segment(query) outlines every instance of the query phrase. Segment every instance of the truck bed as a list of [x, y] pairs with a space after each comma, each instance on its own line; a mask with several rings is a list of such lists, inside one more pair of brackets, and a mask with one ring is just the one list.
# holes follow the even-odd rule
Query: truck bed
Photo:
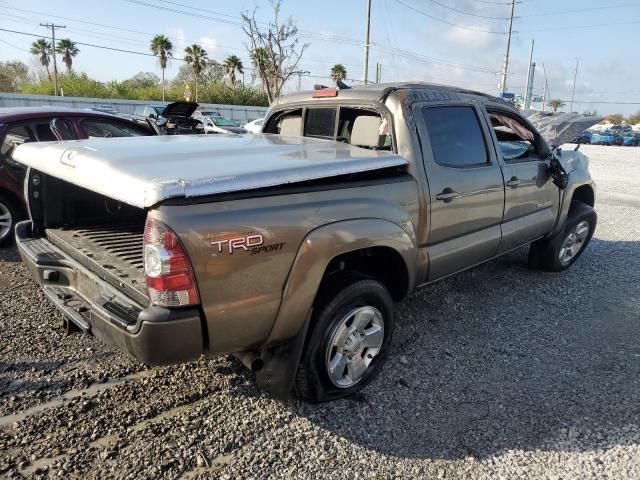
[[141, 304], [145, 305], [149, 303], [147, 289], [145, 281], [143, 259], [143, 239], [144, 225], [139, 223], [86, 226], [76, 229], [47, 229], [48, 240], [87, 268], [109, 283], [124, 290]]

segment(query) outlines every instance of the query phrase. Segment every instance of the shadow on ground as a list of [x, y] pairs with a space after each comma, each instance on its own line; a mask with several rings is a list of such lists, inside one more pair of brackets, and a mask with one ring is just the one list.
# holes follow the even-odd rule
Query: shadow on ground
[[300, 405], [300, 412], [316, 424], [362, 446], [397, 457], [440, 458], [484, 457], [512, 449], [577, 450], [592, 451], [621, 444], [640, 444], [640, 242], [609, 242], [596, 239], [575, 266], [564, 273], [550, 274], [528, 271], [523, 250], [420, 291], [398, 306], [393, 347], [381, 377], [354, 398], [321, 405]]

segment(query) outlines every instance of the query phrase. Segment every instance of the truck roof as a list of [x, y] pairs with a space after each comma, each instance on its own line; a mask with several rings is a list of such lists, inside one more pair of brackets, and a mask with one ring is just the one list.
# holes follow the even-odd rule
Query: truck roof
[[19, 146], [13, 154], [13, 159], [42, 172], [125, 203], [141, 208], [150, 207], [163, 200], [174, 197], [192, 197], [250, 190], [334, 177], [407, 165], [406, 159], [390, 152], [365, 149], [338, 142], [302, 137], [288, 137], [277, 135], [187, 135], [95, 139], [61, 142], [27, 143]]
[[[497, 97], [484, 93], [457, 87], [425, 82], [394, 82], [392, 83], [370, 84], [366, 85], [354, 86], [352, 88], [339, 90], [337, 100], [346, 102], [351, 101], [364, 101], [373, 102], [380, 101], [394, 91], [401, 90], [411, 90], [426, 94], [432, 93], [436, 95], [444, 93], [469, 95], [477, 97], [487, 101], [499, 103], [504, 105], [513, 106]], [[291, 104], [298, 104], [302, 102], [308, 102], [311, 98], [313, 91], [306, 91], [285, 95], [280, 97], [274, 102], [272, 106], [281, 106]], [[329, 96], [329, 99], [335, 100], [337, 99]]]

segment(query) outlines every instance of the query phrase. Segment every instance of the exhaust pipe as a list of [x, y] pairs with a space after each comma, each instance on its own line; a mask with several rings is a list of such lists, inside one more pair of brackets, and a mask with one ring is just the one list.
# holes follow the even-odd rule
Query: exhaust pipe
[[238, 352], [233, 354], [244, 366], [253, 372], [257, 372], [261, 370], [264, 366], [264, 362], [259, 353], [254, 351], [248, 351], [246, 352]]

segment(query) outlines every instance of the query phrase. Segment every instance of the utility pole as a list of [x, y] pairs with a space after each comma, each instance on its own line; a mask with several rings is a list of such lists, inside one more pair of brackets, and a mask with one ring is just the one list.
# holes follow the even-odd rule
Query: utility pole
[[381, 65], [378, 61], [376, 64], [376, 84], [382, 83], [381, 82], [381, 77], [382, 63]]
[[530, 84], [531, 80], [531, 71], [533, 60], [534, 44], [534, 40], [532, 39], [531, 43], [530, 58], [528, 66], [528, 70], [525, 90], [524, 97], [524, 109], [528, 109], [530, 106], [530, 100], [529, 94], [530, 86], [532, 91], [532, 85]]
[[364, 50], [364, 68], [363, 79], [365, 86], [368, 82], [368, 68], [369, 58], [370, 36], [371, 4], [371, 0], [367, 0], [367, 15], [366, 32]]
[[52, 44], [51, 42], [53, 59], [54, 71], [54, 95], [58, 97], [58, 80], [57, 69], [56, 52], [55, 29], [61, 29], [66, 28], [66, 26], [60, 25], [56, 25], [52, 23], [41, 23], [40, 25], [47, 28], [51, 28], [51, 34]]
[[511, 39], [512, 35], [513, 21], [514, 17], [515, 7], [516, 0], [511, 0], [511, 8], [510, 13], [509, 26], [506, 49], [504, 60], [502, 76], [500, 84], [500, 91], [501, 95], [506, 92], [507, 84], [507, 79], [509, 60]]
[[311, 73], [308, 71], [298, 71], [294, 73], [296, 73], [298, 77], [298, 90], [296, 91], [300, 92], [301, 90], [301, 79], [303, 75], [306, 75]]
[[570, 113], [573, 113], [574, 100], [575, 94], [577, 75], [578, 73], [579, 59], [576, 58], [576, 64], [574, 76], [572, 94], [570, 108]]
[[549, 94], [548, 79], [547, 81], [546, 69], [544, 63], [542, 64], [543, 68], [543, 71], [545, 79], [544, 91], [543, 96], [542, 109], [543, 113], [545, 110], [545, 106], [547, 98]]

